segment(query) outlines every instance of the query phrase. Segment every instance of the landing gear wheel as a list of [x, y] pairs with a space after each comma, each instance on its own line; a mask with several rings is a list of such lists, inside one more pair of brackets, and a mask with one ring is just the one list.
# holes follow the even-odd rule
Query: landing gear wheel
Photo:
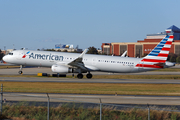
[[83, 77], [83, 73], [82, 75], [81, 73], [76, 76], [80, 79], [84, 78]]
[[19, 74], [23, 74], [23, 72], [21, 71], [18, 72]]
[[89, 79], [93, 78], [92, 77], [92, 74], [90, 73], [89, 73], [85, 76]]

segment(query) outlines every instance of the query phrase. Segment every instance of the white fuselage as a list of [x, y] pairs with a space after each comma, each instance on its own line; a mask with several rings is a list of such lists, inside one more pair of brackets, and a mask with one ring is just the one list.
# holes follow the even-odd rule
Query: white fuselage
[[[51, 67], [52, 65], [59, 64], [67, 64], [79, 57], [80, 54], [76, 53], [59, 52], [45, 51], [41, 51], [23, 50], [16, 50], [9, 54], [3, 57], [3, 60], [9, 63], [20, 65], [30, 66], [34, 66]], [[136, 67], [136, 65], [140, 63], [141, 59], [141, 58], [122, 57], [114, 56], [99, 55], [85, 54], [82, 61], [83, 62], [85, 67], [88, 68], [89, 71], [102, 71], [118, 73], [141, 72], [150, 70], [154, 70], [157, 68], [150, 68]], [[29, 51], [31, 51], [27, 54], [25, 54]]]

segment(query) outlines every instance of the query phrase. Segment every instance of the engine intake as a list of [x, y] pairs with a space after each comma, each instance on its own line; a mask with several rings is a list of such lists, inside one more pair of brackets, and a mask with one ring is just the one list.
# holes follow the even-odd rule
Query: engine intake
[[72, 69], [68, 67], [61, 65], [52, 65], [51, 70], [56, 73], [72, 73]]

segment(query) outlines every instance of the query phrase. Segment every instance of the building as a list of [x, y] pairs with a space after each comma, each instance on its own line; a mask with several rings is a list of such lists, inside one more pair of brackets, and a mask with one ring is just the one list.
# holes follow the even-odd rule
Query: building
[[122, 55], [127, 49], [127, 56], [132, 57], [142, 57], [150, 53], [155, 46], [167, 35], [165, 34], [174, 35], [174, 39], [170, 50], [170, 53], [173, 53], [177, 55], [180, 55], [180, 29], [174, 25], [168, 28], [163, 32], [155, 34], [147, 34], [146, 38], [143, 40], [138, 40], [137, 42], [129, 43], [102, 43], [101, 49], [102, 47], [102, 52], [105, 54], [112, 54], [117, 56]]
[[74, 51], [78, 52], [82, 52], [82, 49], [79, 49], [78, 46], [75, 48], [74, 49], [72, 44], [56, 44], [55, 47], [55, 51], [60, 51], [65, 52], [63, 51], [72, 52], [76, 52]]
[[8, 49], [6, 50], [1, 50], [1, 54], [2, 53], [5, 55], [13, 51], [13, 49]]

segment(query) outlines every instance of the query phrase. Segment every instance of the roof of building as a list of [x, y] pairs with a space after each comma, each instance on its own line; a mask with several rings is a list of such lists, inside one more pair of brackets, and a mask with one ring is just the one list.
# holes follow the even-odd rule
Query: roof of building
[[173, 25], [170, 27], [166, 29], [170, 29], [174, 32], [180, 32], [180, 29], [174, 25]]

